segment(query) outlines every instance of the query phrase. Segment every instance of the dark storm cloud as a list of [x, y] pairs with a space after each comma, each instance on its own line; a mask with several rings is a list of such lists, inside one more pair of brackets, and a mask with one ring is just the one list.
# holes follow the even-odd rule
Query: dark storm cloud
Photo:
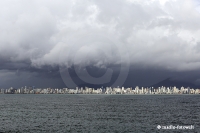
[[[45, 0], [41, 1], [8, 1], [1, 2], [0, 9], [0, 69], [1, 71], [0, 76], [8, 77], [15, 73], [16, 77], [29, 76], [32, 80], [36, 77], [59, 77], [59, 66], [71, 67], [74, 65], [79, 66], [80, 71], [86, 67], [91, 66], [91, 72], [95, 66], [100, 69], [96, 76], [101, 75], [105, 69], [111, 66], [117, 66], [130, 62], [130, 73], [135, 73], [135, 69], [141, 71], [138, 75], [147, 75], [143, 71], [153, 72], [156, 68], [161, 75], [152, 79], [151, 83], [145, 82], [149, 84], [153, 83], [155, 79], [166, 78], [174, 74], [168, 74], [173, 71], [178, 75], [182, 73], [187, 73], [196, 78], [192, 81], [198, 82], [200, 77], [194, 75], [193, 71], [198, 71], [200, 68], [200, 55], [199, 51], [200, 33], [200, 15], [197, 1], [179, 0], [145, 0], [143, 1], [137, 0], [93, 1], [70, 0], [66, 1], [62, 0], [54, 2]], [[8, 81], [0, 81], [3, 83]]]

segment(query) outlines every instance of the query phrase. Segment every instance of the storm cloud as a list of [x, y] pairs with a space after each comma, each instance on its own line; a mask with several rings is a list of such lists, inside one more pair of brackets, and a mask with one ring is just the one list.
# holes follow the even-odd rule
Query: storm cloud
[[[157, 70], [159, 76], [152, 78], [152, 82], [148, 82], [149, 78], [143, 80], [143, 84], [150, 84], [168, 76], [181, 77], [180, 75], [187, 73], [189, 77], [193, 77], [193, 82], [198, 82], [200, 78], [195, 74], [200, 68], [200, 13], [198, 1], [178, 0], [145, 0], [141, 1], [137, 0], [114, 0], [108, 1], [104, 0], [98, 1], [96, 0], [92, 1], [70, 0], [66, 1], [62, 0], [56, 1], [39, 0], [33, 1], [15, 1], [10, 0], [1, 2], [0, 9], [0, 74], [1, 77], [10, 77], [14, 72], [16, 77], [25, 77], [29, 76], [33, 82], [39, 77], [45, 80], [45, 74], [47, 79], [50, 77], [59, 77], [59, 67], [63, 66], [70, 68], [75, 65], [76, 71], [80, 70], [79, 76], [86, 67], [90, 66], [100, 68], [105, 72], [107, 68], [111, 68], [128, 64], [130, 71], [129, 80], [136, 76], [138, 68], [141, 72], [136, 77], [143, 77], [147, 74]], [[9, 78], [1, 83], [7, 84]], [[18, 73], [22, 70], [22, 74]], [[138, 78], [134, 78], [136, 82]]]

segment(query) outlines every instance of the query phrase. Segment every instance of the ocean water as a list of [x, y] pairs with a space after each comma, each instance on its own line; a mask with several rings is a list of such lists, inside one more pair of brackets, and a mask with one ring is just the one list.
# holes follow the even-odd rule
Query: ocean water
[[[40, 132], [49, 133], [57, 132], [59, 133], [68, 132], [77, 133], [75, 132], [84, 133], [139, 133], [146, 132], [150, 133], [161, 132], [187, 132], [185, 133], [193, 132], [200, 133], [200, 95], [67, 95], [63, 94], [51, 95], [52, 94], [44, 95], [36, 95], [26, 94], [22, 95], [2, 94], [0, 97], [0, 132], [23, 133], [29, 132], [34, 133]], [[167, 130], [163, 129], [157, 129], [157, 125], [194, 125], [194, 129], [170, 129]]]

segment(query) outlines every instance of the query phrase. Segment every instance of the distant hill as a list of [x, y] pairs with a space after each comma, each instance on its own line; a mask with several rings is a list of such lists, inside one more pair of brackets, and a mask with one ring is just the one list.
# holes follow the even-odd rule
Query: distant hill
[[[162, 86], [169, 87], [173, 87], [175, 86], [179, 88], [183, 86], [184, 87], [188, 87], [196, 89], [196, 88], [200, 88], [200, 86], [196, 86], [195, 84], [188, 82], [176, 80], [170, 78], [166, 78], [168, 79], [165, 79], [157, 83], [150, 86], [138, 86], [141, 87], [152, 87], [157, 88]], [[99, 85], [86, 83], [85, 84], [81, 84], [77, 86], [79, 87], [83, 87], [96, 88], [94, 89], [99, 88], [101, 88], [103, 85], [104, 89], [105, 87], [109, 87], [111, 86], [107, 84], [101, 85]], [[135, 88], [135, 86], [131, 86], [134, 88]], [[124, 86], [126, 86], [125, 84]]]
[[182, 81], [174, 80], [170, 78], [168, 78], [166, 79], [161, 81], [151, 86], [148, 87], [153, 87], [157, 88], [163, 86], [168, 87], [172, 86], [170, 87], [173, 87], [175, 86], [179, 88], [183, 86], [184, 87], [197, 88], [199, 87], [194, 84], [189, 82]]

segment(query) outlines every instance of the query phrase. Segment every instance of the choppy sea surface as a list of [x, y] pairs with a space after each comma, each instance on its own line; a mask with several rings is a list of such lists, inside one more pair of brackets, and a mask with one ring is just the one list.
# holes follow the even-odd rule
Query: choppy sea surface
[[[187, 132], [185, 133], [193, 132], [200, 133], [200, 95], [83, 95], [49, 94], [45, 95], [17, 94], [0, 94], [0, 133], [8, 132], [17, 133], [15, 132], [24, 133], [28, 132], [35, 133], [39, 132], [50, 133], [56, 132], [61, 133], [67, 132], [74, 133], [78, 132], [81, 133], [132, 133], [140, 133], [145, 132], [149, 133], [153, 132]], [[157, 129], [157, 125], [194, 125], [194, 129], [170, 129], [166, 130], [162, 129]]]

